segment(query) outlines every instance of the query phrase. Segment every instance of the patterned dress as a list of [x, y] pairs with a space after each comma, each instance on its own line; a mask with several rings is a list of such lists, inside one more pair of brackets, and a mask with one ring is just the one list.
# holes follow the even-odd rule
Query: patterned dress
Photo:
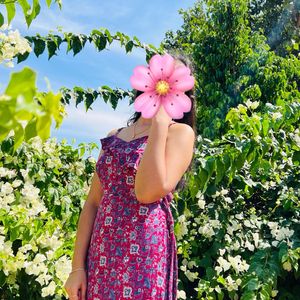
[[174, 232], [174, 223], [170, 207], [174, 190], [151, 204], [141, 204], [136, 198], [134, 190], [134, 180], [138, 165], [147, 143], [148, 136], [143, 136], [127, 142], [116, 135], [123, 127], [118, 129], [116, 134], [100, 139], [104, 153], [96, 163], [96, 171], [102, 184], [104, 193], [96, 214], [86, 260], [87, 274], [87, 300], [131, 299], [138, 300], [160, 299], [171, 300], [177, 299], [177, 285], [178, 267], [176, 242]]

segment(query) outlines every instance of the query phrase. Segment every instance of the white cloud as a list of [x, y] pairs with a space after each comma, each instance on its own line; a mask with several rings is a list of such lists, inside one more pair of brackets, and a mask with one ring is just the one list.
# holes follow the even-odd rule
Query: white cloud
[[33, 34], [37, 33], [44, 34], [49, 32], [50, 30], [57, 31], [57, 26], [62, 26], [63, 31], [69, 31], [75, 33], [80, 33], [85, 32], [87, 27], [88, 27], [86, 23], [74, 21], [74, 19], [67, 17], [64, 12], [59, 10], [57, 11], [50, 9], [42, 8], [40, 14], [32, 22], [28, 29], [23, 13], [18, 8], [16, 15], [11, 24], [13, 28], [19, 28], [20, 32], [24, 32], [27, 34], [31, 33]]

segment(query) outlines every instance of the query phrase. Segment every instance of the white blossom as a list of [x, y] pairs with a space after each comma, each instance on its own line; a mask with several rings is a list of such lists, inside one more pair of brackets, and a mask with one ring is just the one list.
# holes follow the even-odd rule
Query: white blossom
[[[15, 30], [8, 30], [11, 28], [6, 24], [5, 24], [0, 27], [0, 46], [1, 50], [0, 55], [0, 63], [2, 63], [8, 67], [12, 67], [15, 65], [12, 61], [14, 57], [18, 54], [23, 54], [26, 52], [31, 52], [32, 50], [28, 41], [28, 40], [22, 37], [17, 29]], [[7, 31], [9, 32], [4, 32]]]
[[186, 294], [184, 290], [177, 290], [177, 298], [180, 299], [186, 299]]

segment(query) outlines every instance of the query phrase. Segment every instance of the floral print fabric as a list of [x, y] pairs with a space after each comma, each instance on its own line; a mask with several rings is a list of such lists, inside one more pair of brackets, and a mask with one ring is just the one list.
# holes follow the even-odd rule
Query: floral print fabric
[[142, 300], [157, 299], [172, 300], [177, 299], [177, 278], [178, 274], [176, 242], [174, 232], [174, 224], [170, 206], [173, 196], [172, 192], [150, 204], [141, 204], [136, 198], [134, 191], [134, 180], [138, 165], [146, 145], [148, 136], [141, 137], [128, 142], [120, 138], [116, 134], [100, 139], [104, 153], [96, 163], [96, 170], [103, 187], [103, 195], [96, 214], [86, 260], [87, 272], [87, 300], [106, 300], [111, 299], [115, 300], [126, 299]]

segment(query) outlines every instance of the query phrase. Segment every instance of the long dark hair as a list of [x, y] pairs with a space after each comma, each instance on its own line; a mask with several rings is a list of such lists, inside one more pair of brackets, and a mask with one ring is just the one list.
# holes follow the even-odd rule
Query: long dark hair
[[[192, 127], [195, 133], [195, 138], [193, 150], [195, 153], [195, 144], [197, 136], [196, 119], [196, 109], [195, 92], [195, 88], [185, 92], [185, 94], [191, 99], [192, 105], [191, 110], [183, 115], [182, 119], [176, 119], [176, 122], [180, 123], [184, 123]], [[194, 74], [194, 67], [191, 58], [186, 54], [177, 50], [168, 50], [167, 52], [176, 60], [180, 61], [188, 67], [190, 68], [192, 74]], [[127, 122], [127, 127], [133, 124], [141, 117], [141, 112], [135, 111], [133, 115], [129, 118]], [[182, 177], [176, 186], [176, 190], [185, 188], [186, 180]], [[143, 93], [143, 91], [133, 90], [134, 96], [133, 102], [137, 97]], [[192, 166], [194, 161], [194, 154], [193, 158], [186, 172], [190, 172], [192, 170]]]

